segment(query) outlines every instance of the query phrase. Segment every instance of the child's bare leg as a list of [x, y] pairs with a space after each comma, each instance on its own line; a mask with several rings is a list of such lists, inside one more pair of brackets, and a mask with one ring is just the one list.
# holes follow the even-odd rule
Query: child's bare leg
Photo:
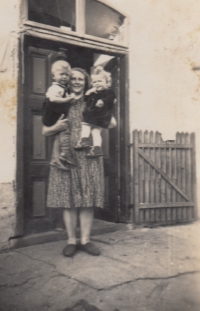
[[74, 149], [76, 150], [80, 150], [90, 147], [90, 141], [89, 137], [91, 132], [91, 125], [87, 123], [82, 122], [81, 127], [81, 132], [80, 139]]
[[96, 127], [93, 127], [91, 133], [92, 133], [93, 145], [93, 146], [97, 146], [101, 147], [102, 145], [102, 135], [101, 137], [102, 128], [98, 127], [94, 126]]
[[99, 126], [95, 126], [93, 127], [92, 128], [92, 132], [91, 130], [93, 141], [93, 145], [90, 149], [89, 153], [87, 155], [88, 158], [96, 158], [102, 156], [103, 156], [102, 147], [101, 149], [102, 143], [102, 138], [101, 134], [102, 128], [98, 127]]
[[59, 158], [60, 154], [60, 149], [59, 136], [58, 134], [55, 138], [54, 144], [53, 157], [50, 163], [50, 164], [59, 168], [63, 170], [69, 170], [69, 168], [68, 168], [63, 164]]
[[91, 130], [91, 125], [87, 123], [82, 122], [81, 125], [81, 138], [88, 138], [90, 136]]
[[110, 123], [108, 127], [109, 129], [112, 128], [116, 127], [117, 126], [117, 122], [114, 116], [112, 116]]

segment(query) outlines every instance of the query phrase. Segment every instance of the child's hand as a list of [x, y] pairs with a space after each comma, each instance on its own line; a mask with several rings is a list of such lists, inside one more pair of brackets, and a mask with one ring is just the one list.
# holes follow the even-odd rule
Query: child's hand
[[90, 92], [93, 93], [97, 93], [97, 89], [98, 88], [94, 87], [90, 89]]
[[74, 99], [75, 98], [75, 94], [73, 93], [72, 93], [68, 96], [72, 99]]
[[88, 90], [87, 91], [85, 94], [85, 95], [89, 95], [93, 93], [97, 93], [97, 89], [98, 88], [94, 87]]
[[99, 108], [101, 108], [105, 105], [104, 104], [103, 100], [99, 99], [96, 104], [95, 106]]
[[70, 94], [66, 96], [67, 101], [70, 101], [74, 99], [75, 98], [75, 94], [73, 93]]

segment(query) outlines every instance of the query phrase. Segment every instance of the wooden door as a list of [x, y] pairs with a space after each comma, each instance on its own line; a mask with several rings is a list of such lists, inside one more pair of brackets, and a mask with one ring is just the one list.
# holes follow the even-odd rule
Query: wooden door
[[42, 106], [47, 88], [51, 83], [51, 74], [50, 70], [53, 56], [52, 50], [38, 48], [32, 47], [28, 47], [26, 51], [26, 66], [25, 77], [26, 81], [25, 96], [25, 130], [24, 134], [25, 138], [24, 150], [25, 154], [25, 174], [24, 178], [25, 182], [25, 217], [26, 231], [30, 233], [31, 232], [45, 231], [51, 229], [53, 225], [51, 211], [46, 208], [46, 198], [49, 167], [49, 163], [52, 147], [54, 137], [45, 138], [42, 134]]
[[[51, 83], [51, 65], [55, 58], [60, 46], [55, 46], [53, 50], [51, 45], [38, 44], [28, 45], [25, 51], [25, 119], [24, 136], [25, 140], [24, 147], [24, 156], [25, 160], [24, 167], [25, 201], [25, 215], [26, 233], [29, 233], [52, 230], [54, 227], [54, 211], [46, 207], [46, 202], [49, 168], [49, 163], [51, 155], [54, 137], [44, 137], [42, 134], [42, 106], [47, 88]], [[119, 124], [117, 128], [110, 130], [105, 130], [103, 134], [104, 165], [105, 177], [105, 209], [96, 211], [95, 217], [116, 222], [118, 209], [119, 153]], [[88, 71], [91, 66], [93, 59], [92, 55], [94, 53], [92, 49], [83, 49], [79, 52], [79, 48], [72, 46], [68, 46], [68, 58], [73, 67], [79, 66], [82, 62], [82, 67]], [[111, 63], [108, 69], [112, 73], [113, 85], [118, 101], [117, 107], [119, 107], [119, 71], [117, 63], [119, 60], [115, 57], [115, 61]], [[116, 108], [115, 117], [119, 120], [119, 108]]]

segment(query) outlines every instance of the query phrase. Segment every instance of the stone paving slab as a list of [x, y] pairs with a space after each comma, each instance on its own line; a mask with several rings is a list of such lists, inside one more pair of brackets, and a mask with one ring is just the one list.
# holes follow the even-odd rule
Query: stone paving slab
[[[44, 262], [55, 266], [56, 271], [62, 274], [79, 281], [93, 288], [100, 289], [104, 288], [108, 288], [114, 286], [133, 280], [135, 276], [135, 273], [133, 267], [129, 267], [126, 262], [122, 262], [114, 260], [105, 256], [100, 256], [96, 257], [90, 256], [83, 252], [79, 252], [72, 258], [67, 258], [62, 255], [62, 250], [67, 242], [63, 242], [56, 243], [48, 243], [48, 244], [29, 247], [18, 250], [21, 253], [31, 257], [32, 258], [41, 260]], [[103, 254], [103, 246], [97, 246], [101, 249]]]

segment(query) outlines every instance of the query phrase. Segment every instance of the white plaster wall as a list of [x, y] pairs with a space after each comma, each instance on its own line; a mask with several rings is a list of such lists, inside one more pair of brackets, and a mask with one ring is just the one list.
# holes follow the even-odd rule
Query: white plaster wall
[[16, 210], [16, 194], [15, 190], [16, 178], [16, 124], [17, 92], [18, 56], [18, 38], [17, 34], [18, 22], [18, 0], [12, 0], [6, 1], [4, 0], [0, 0], [0, 49], [0, 151], [0, 228], [0, 232], [4, 232], [0, 236], [0, 249], [8, 247], [8, 238], [14, 235]]
[[[198, 202], [200, 202], [200, 90], [200, 71], [192, 71], [193, 66], [200, 66], [200, 20], [199, 16], [200, 8], [200, 1], [192, 0], [111, 0], [109, 1], [131, 16], [130, 35], [130, 118], [131, 129], [150, 130], [162, 132], [164, 140], [171, 139], [175, 139], [175, 133], [185, 131], [196, 133], [197, 161], [197, 186]], [[199, 216], [200, 214], [200, 203], [199, 205]]]

